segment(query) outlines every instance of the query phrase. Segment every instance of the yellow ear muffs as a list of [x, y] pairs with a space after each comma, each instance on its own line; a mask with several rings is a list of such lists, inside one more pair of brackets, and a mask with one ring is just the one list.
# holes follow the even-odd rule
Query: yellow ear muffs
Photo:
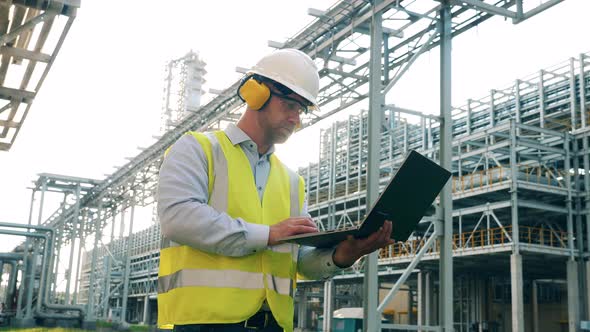
[[245, 78], [243, 82], [238, 89], [238, 96], [247, 104], [250, 109], [255, 110], [259, 110], [264, 107], [264, 106], [270, 98], [270, 89], [263, 83], [257, 81], [254, 77], [250, 76]]

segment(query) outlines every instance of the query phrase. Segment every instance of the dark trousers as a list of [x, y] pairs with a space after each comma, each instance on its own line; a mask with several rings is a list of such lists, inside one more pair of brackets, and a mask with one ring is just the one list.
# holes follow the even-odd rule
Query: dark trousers
[[257, 313], [247, 320], [239, 323], [223, 324], [202, 324], [180, 325], [174, 325], [174, 332], [250, 332], [254, 331], [261, 332], [281, 332], [284, 330], [278, 325], [271, 312], [261, 312], [263, 311]]

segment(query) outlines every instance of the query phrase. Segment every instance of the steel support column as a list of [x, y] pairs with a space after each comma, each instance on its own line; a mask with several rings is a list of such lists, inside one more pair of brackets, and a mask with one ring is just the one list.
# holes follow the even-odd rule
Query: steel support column
[[[101, 225], [102, 213], [103, 208], [101, 203], [98, 208], [96, 218], [94, 221], [94, 244], [92, 252], [92, 260], [91, 267], [95, 267], [97, 263], [98, 255], [98, 248], [99, 241], [102, 236], [102, 229]], [[95, 280], [96, 276], [91, 269], [87, 303], [87, 320], [91, 321], [96, 319], [96, 314], [94, 306], [95, 294]]]
[[[148, 325], [149, 323], [149, 295], [146, 295], [144, 298], [143, 316], [142, 319], [144, 325]], [[108, 306], [107, 307], [108, 309]]]
[[[417, 321], [418, 331], [422, 331], [421, 326], [423, 325], [424, 317], [424, 299], [423, 301], [424, 295], [424, 282], [423, 273], [421, 270], [417, 275]], [[411, 306], [408, 311], [411, 312]]]
[[82, 249], [85, 248], [86, 236], [85, 229], [86, 221], [88, 217], [88, 210], [84, 210], [81, 221], [79, 232], [80, 237], [78, 247], [75, 276], [74, 281], [74, 292], [72, 300], [72, 304], [76, 304], [78, 299], [79, 289], [79, 278], [82, 253]]
[[120, 319], [121, 323], [126, 322], [126, 314], [128, 298], [129, 288], [130, 266], [130, 262], [131, 258], [130, 256], [131, 248], [133, 237], [133, 227], [135, 208], [135, 191], [133, 191], [130, 202], [130, 208], [129, 229], [128, 233], [126, 253], [125, 262], [125, 267], [123, 283], [122, 302], [121, 315]]
[[532, 317], [533, 332], [539, 332], [539, 318], [538, 297], [538, 285], [536, 280], [532, 280], [532, 307], [533, 319]]
[[522, 257], [520, 254], [513, 253], [511, 256], [511, 287], [512, 321], [512, 332], [525, 332], [524, 325], [524, 319], [523, 290]]
[[518, 206], [518, 194], [517, 163], [518, 163], [516, 151], [517, 147], [517, 125], [513, 119], [510, 123], [510, 158], [511, 180], [511, 213], [512, 235], [512, 253], [510, 262], [511, 282], [512, 332], [524, 332], [524, 314], [523, 291], [522, 286], [523, 282], [522, 269], [522, 258], [520, 254], [519, 239]]
[[40, 200], [38, 211], [38, 215], [37, 224], [40, 225], [41, 225], [42, 221], [42, 217], [44, 204], [45, 193], [47, 190], [47, 178], [45, 177], [44, 176], [42, 181], [43, 181]]
[[307, 298], [307, 288], [303, 287], [299, 288], [298, 289], [299, 294], [298, 305], [298, 323], [297, 327], [301, 330], [305, 330], [307, 327], [307, 314], [308, 308], [307, 303], [308, 305]]
[[[372, 1], [373, 9], [371, 24], [371, 42], [369, 72], [369, 102], [368, 125], [368, 149], [367, 172], [367, 196], [366, 201], [367, 211], [376, 201], [379, 194], [379, 164], [381, 129], [381, 123], [384, 101], [384, 97], [381, 92], [382, 88], [382, 41], [383, 37], [382, 18], [382, 12], [375, 9], [381, 2], [381, 0]], [[365, 274], [364, 281], [364, 318], [363, 323], [364, 331], [381, 331], [380, 320], [377, 309], [379, 300], [378, 275], [378, 253], [375, 252], [366, 256], [364, 270]], [[362, 127], [359, 135], [362, 135]]]
[[[446, 169], [451, 170], [452, 150], [452, 121], [451, 88], [452, 80], [451, 71], [452, 19], [450, 1], [444, 0], [441, 4], [441, 9], [439, 13], [440, 57], [440, 115], [441, 119], [440, 164]], [[444, 332], [454, 332], [453, 321], [453, 276], [452, 241], [453, 237], [452, 216], [452, 192], [451, 183], [447, 182], [440, 195], [440, 205], [438, 210], [439, 224], [443, 228], [438, 231], [440, 246], [439, 275], [439, 299], [440, 303], [439, 324]]]
[[324, 282], [324, 291], [323, 314], [323, 332], [331, 332], [333, 329], [333, 322], [334, 294], [335, 288], [333, 279], [329, 279]]
[[578, 269], [577, 262], [573, 259], [567, 261], [567, 286], [568, 308], [568, 332], [575, 332], [579, 331], [579, 310], [578, 291], [579, 293], [578, 284]]
[[[68, 221], [63, 219], [59, 224], [59, 225], [55, 233], [55, 242], [52, 254], [53, 258], [51, 267], [48, 271], [48, 275], [49, 297], [48, 301], [52, 301], [52, 298], [55, 297], [58, 280], [60, 260], [62, 245], [65, 241], [64, 235], [64, 231], [65, 225]], [[68, 193], [63, 195], [63, 199], [61, 205], [65, 208], [67, 201], [67, 197]]]
[[71, 240], [70, 253], [69, 258], [68, 265], [65, 295], [64, 303], [69, 305], [70, 299], [70, 287], [72, 279], [72, 269], [74, 257], [76, 239], [77, 235], [82, 233], [81, 229], [79, 230], [80, 199], [80, 192], [81, 190], [79, 182], [76, 187], [75, 196], [75, 210], [73, 219], [71, 221], [71, 235], [70, 242]]

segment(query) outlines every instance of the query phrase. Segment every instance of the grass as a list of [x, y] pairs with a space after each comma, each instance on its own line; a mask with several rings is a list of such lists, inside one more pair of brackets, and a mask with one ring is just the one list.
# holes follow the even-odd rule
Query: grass
[[130, 327], [130, 331], [137, 332], [148, 332], [150, 328], [149, 326], [143, 325], [131, 325]]

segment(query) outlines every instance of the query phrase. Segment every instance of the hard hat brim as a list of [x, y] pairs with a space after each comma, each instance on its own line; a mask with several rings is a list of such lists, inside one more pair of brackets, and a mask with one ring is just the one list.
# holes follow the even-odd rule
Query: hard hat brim
[[309, 107], [317, 111], [319, 108], [316, 98], [303, 89], [281, 78], [280, 74], [266, 71], [262, 72], [254, 68], [248, 72], [248, 75], [255, 74], [262, 76], [277, 82], [285, 86], [290, 89], [298, 95], [306, 100], [313, 105]]

